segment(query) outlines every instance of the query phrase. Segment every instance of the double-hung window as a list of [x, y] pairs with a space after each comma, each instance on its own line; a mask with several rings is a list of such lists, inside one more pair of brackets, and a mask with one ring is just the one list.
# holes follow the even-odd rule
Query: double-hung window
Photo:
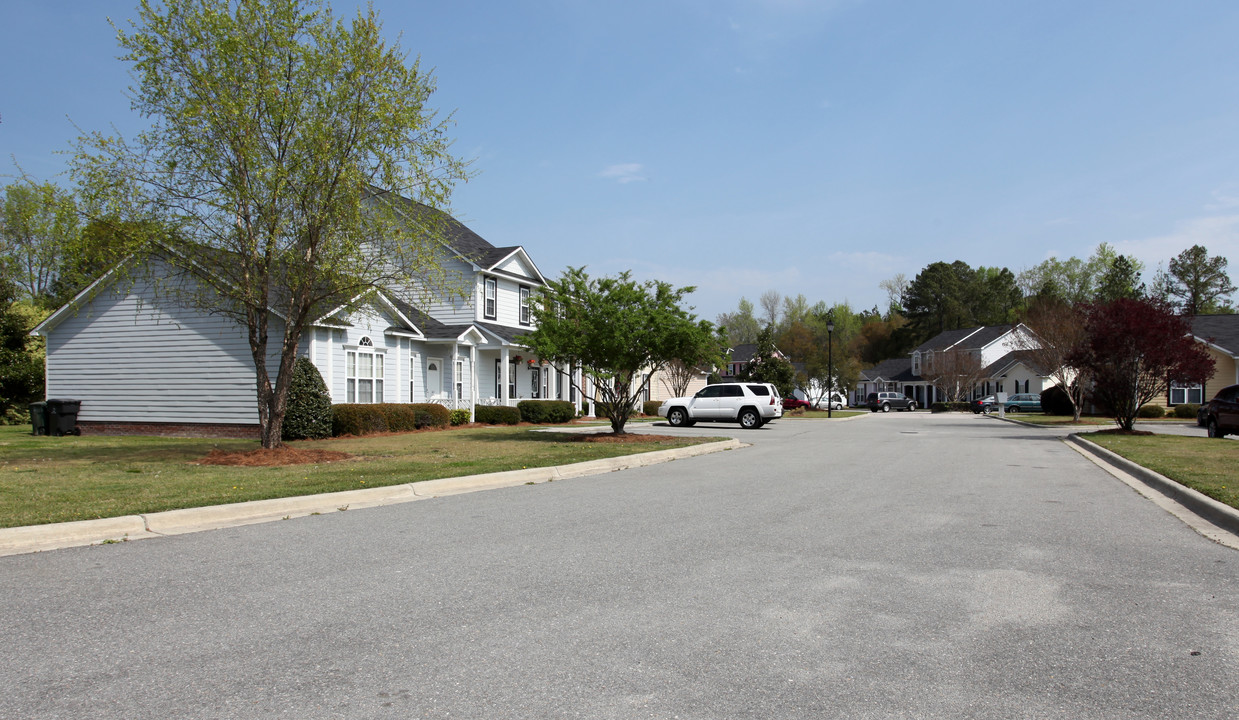
[[363, 337], [356, 349], [346, 350], [346, 401], [350, 403], [384, 403], [384, 355], [380, 352], [376, 352], [369, 337]]
[[497, 292], [497, 280], [488, 276], [484, 281], [484, 319], [494, 320], [497, 316], [496, 300]]
[[519, 321], [521, 325], [527, 326], [531, 324], [530, 297], [530, 288], [527, 286], [520, 286], [519, 291]]
[[1202, 387], [1198, 384], [1181, 384], [1176, 382], [1171, 384], [1169, 403], [1171, 405], [1176, 405], [1188, 403], [1200, 404], [1203, 402], [1202, 391]]
[[454, 379], [455, 389], [455, 396], [457, 400], [463, 399], [463, 385], [464, 365], [463, 361], [458, 359], [455, 363], [455, 375]]

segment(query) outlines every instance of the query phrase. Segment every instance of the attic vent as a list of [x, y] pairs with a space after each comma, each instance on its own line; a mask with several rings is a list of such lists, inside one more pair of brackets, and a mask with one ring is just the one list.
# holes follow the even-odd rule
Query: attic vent
[[373, 344], [369, 336], [363, 336], [359, 342], [359, 346], [364, 347], [373, 347]]

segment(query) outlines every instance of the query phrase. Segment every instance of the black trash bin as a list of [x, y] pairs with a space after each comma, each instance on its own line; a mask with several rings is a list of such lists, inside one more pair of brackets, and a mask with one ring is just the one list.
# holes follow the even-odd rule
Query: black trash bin
[[47, 426], [49, 435], [57, 436], [70, 435], [80, 435], [80, 430], [76, 427], [77, 416], [80, 409], [81, 402], [76, 400], [60, 399], [49, 399], [46, 404]]
[[41, 401], [28, 404], [31, 418], [33, 435], [47, 435], [48, 431], [46, 421], [46, 402]]

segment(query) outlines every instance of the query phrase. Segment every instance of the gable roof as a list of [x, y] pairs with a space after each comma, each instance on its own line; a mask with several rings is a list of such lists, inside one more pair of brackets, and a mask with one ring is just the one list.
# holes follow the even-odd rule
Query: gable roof
[[414, 223], [423, 226], [435, 226], [441, 229], [441, 240], [452, 251], [481, 270], [495, 272], [496, 267], [511, 256], [519, 254], [526, 260], [536, 277], [528, 280], [545, 285], [545, 279], [521, 246], [496, 247], [458, 220], [447, 213], [396, 193], [389, 193], [377, 190], [374, 197], [381, 197], [396, 204], [397, 208]]
[[1198, 315], [1191, 319], [1192, 334], [1196, 339], [1205, 342], [1234, 356], [1239, 356], [1239, 315], [1234, 314]]
[[1027, 350], [1016, 350], [1006, 354], [984, 369], [984, 376], [992, 378], [1001, 376], [1006, 373], [1017, 364], [1023, 364], [1039, 376], [1046, 377], [1050, 374], [1035, 361], [1034, 352]]
[[981, 349], [993, 343], [1014, 329], [1013, 325], [998, 325], [994, 326], [980, 326], [943, 332], [917, 347], [913, 352], [942, 351], [955, 348], [960, 349]]
[[860, 379], [867, 381], [909, 382], [918, 381], [919, 377], [912, 374], [910, 357], [886, 359], [872, 368], [860, 371]]

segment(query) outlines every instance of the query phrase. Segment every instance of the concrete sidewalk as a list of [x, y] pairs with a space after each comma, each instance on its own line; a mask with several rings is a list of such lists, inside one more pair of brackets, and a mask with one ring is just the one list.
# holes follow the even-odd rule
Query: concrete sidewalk
[[601, 474], [745, 447], [745, 443], [733, 438], [729, 440], [667, 450], [649, 452], [560, 466], [533, 468], [315, 495], [271, 499], [92, 520], [0, 529], [0, 556], [20, 554], [69, 547], [136, 540], [258, 523], [303, 516], [401, 503], [471, 492]]

